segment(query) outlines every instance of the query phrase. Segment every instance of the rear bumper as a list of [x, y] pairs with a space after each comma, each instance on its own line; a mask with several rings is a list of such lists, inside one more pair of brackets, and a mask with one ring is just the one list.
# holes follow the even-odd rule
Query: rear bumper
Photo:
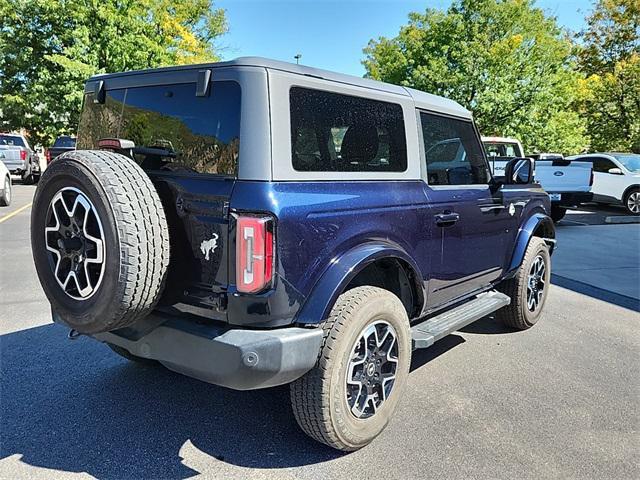
[[315, 365], [323, 338], [323, 331], [319, 328], [307, 328], [289, 327], [270, 330], [251, 330], [231, 328], [218, 324], [199, 324], [188, 318], [154, 313], [135, 328], [129, 328], [94, 335], [95, 339], [120, 346], [134, 355], [157, 360], [171, 370], [206, 382], [240, 390], [248, 390], [275, 386], [291, 382], [302, 376]]
[[[587, 203], [592, 201], [593, 197], [593, 192], [564, 192], [559, 194], [561, 197], [561, 199], [556, 201], [552, 200], [552, 204], [557, 205], [571, 207], [577, 206], [583, 203]], [[554, 192], [548, 192], [551, 194]]]
[[25, 161], [5, 160], [0, 159], [1, 160], [5, 163], [5, 165], [12, 175], [13, 174], [19, 174], [24, 170], [25, 166]]

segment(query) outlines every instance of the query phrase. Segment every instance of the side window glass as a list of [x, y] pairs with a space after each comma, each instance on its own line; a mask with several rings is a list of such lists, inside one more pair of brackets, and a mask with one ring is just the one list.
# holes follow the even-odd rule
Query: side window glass
[[319, 145], [315, 130], [311, 128], [300, 128], [297, 132], [293, 147], [293, 153], [294, 157], [298, 163], [306, 168], [313, 169], [321, 162], [321, 158]]
[[599, 157], [594, 160], [594, 172], [604, 173], [608, 173], [609, 169], [614, 168], [616, 168], [616, 165], [611, 161], [605, 158], [601, 158]]
[[298, 87], [293, 87], [290, 92], [292, 159], [293, 168], [299, 171], [332, 172], [338, 171], [349, 172], [401, 172], [407, 169], [406, 137], [402, 109], [401, 105], [364, 98]]
[[486, 163], [472, 123], [468, 121], [459, 120], [421, 112], [421, 121], [423, 134], [428, 183], [432, 185], [455, 185], [486, 184], [489, 178]]

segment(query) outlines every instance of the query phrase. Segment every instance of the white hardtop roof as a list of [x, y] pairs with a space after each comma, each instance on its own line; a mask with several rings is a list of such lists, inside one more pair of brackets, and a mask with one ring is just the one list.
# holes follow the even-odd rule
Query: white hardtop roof
[[140, 75], [153, 72], [240, 66], [253, 66], [295, 74], [319, 78], [342, 83], [404, 96], [410, 96], [418, 108], [471, 119], [471, 113], [455, 101], [414, 89], [382, 82], [296, 64], [259, 57], [241, 57], [229, 61], [194, 65], [177, 66], [110, 74], [102, 74], [94, 76], [89, 80], [93, 80], [132, 75]]
[[486, 136], [482, 136], [481, 139], [484, 142], [496, 142], [515, 143], [519, 143], [521, 142], [517, 139], [508, 137]]

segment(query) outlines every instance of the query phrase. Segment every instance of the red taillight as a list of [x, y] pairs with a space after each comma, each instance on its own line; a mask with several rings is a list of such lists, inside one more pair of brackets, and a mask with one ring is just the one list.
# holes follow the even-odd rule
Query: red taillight
[[236, 216], [236, 284], [238, 292], [247, 293], [254, 293], [262, 290], [271, 284], [273, 274], [274, 252], [273, 221], [271, 217]]
[[27, 154], [28, 153], [24, 150], [20, 150], [20, 157], [22, 161], [26, 160]]
[[49, 164], [51, 161], [51, 154], [50, 150], [47, 149], [45, 152], [45, 155], [47, 164]]
[[122, 150], [135, 148], [135, 144], [133, 141], [125, 139], [109, 138], [103, 138], [98, 140], [98, 147], [101, 149], [109, 149]]

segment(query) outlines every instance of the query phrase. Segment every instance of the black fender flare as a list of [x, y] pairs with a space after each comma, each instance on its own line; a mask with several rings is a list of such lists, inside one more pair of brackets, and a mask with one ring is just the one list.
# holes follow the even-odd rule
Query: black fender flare
[[422, 284], [422, 276], [419, 268], [415, 261], [398, 245], [375, 242], [360, 245], [331, 260], [328, 268], [314, 286], [294, 322], [301, 324], [318, 324], [327, 318], [338, 297], [355, 277], [367, 266], [380, 259], [395, 259], [404, 262], [411, 270], [411, 274], [421, 307], [424, 301], [424, 290]]
[[542, 237], [549, 246], [551, 255], [555, 247], [555, 226], [552, 219], [546, 214], [539, 212], [535, 212], [525, 220], [519, 229], [516, 239], [514, 248], [509, 266], [505, 278], [513, 276], [520, 266], [524, 258], [525, 253], [529, 243], [535, 232], [541, 227], [553, 234]]

